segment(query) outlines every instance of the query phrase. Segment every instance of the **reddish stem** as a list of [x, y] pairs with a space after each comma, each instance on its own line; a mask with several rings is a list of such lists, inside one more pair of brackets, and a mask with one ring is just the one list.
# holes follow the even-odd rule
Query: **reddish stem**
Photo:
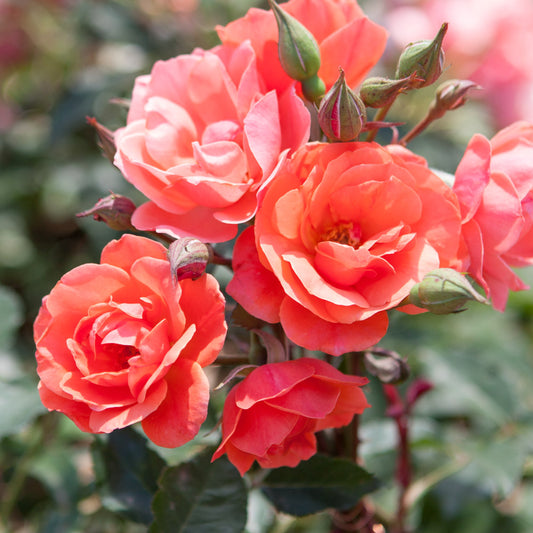
[[409, 416], [410, 406], [405, 404], [396, 387], [392, 385], [383, 385], [383, 389], [387, 400], [388, 405], [387, 414], [395, 421], [398, 437], [398, 450], [396, 470], [396, 480], [399, 486], [398, 506], [396, 516], [396, 522], [393, 529], [394, 533], [406, 533], [405, 523], [406, 511], [406, 494], [412, 478], [410, 454], [409, 431]]

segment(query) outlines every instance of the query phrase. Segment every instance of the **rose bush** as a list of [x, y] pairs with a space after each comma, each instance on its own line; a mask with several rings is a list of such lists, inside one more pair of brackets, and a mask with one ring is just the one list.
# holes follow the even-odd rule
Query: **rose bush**
[[533, 265], [533, 125], [525, 122], [518, 122], [498, 132], [490, 141], [480, 134], [475, 135], [470, 142], [457, 169], [453, 188], [460, 201], [463, 220], [463, 233], [471, 261], [465, 267], [492, 299], [495, 308], [504, 311], [509, 291], [523, 290], [528, 288], [509, 267]]
[[354, 143], [331, 144], [311, 143], [302, 148], [281, 168], [261, 200], [254, 228], [247, 229], [239, 238], [234, 249], [234, 277], [227, 287], [227, 292], [250, 313], [270, 323], [280, 322], [288, 337], [298, 345], [336, 355], [369, 347], [382, 338], [388, 326], [387, 310], [399, 305], [414, 285], [434, 268], [455, 265], [460, 241], [460, 214], [456, 196], [427, 166], [425, 160], [398, 146], [384, 148], [376, 143]]
[[225, 338], [224, 299], [214, 278], [207, 274], [195, 281], [187, 280], [176, 282], [172, 279], [165, 248], [160, 243], [141, 237], [125, 235], [119, 240], [110, 242], [103, 250], [100, 264], [84, 264], [65, 274], [44, 300], [34, 326], [39, 390], [43, 404], [50, 410], [61, 411], [72, 419], [81, 430], [93, 433], [107, 433], [140, 421], [147, 436], [159, 446], [175, 447], [185, 443], [195, 436], [206, 416], [210, 387], [202, 369], [217, 357]]
[[256, 459], [262, 468], [274, 468], [282, 466], [295, 466], [301, 461], [309, 458], [316, 453], [316, 438], [314, 433], [323, 429], [347, 425], [355, 414], [361, 414], [368, 405], [361, 387], [369, 381], [365, 378], [345, 375], [330, 365], [318, 359], [303, 358], [295, 360], [268, 364], [257, 368], [230, 391], [225, 402], [222, 423], [222, 442], [213, 456], [213, 461], [225, 453], [243, 476]]
[[137, 78], [134, 89], [126, 126], [115, 132], [116, 152], [115, 163], [127, 179], [150, 199], [135, 211], [132, 222], [137, 229], [162, 232], [181, 237], [192, 236], [207, 242], [219, 242], [232, 239], [237, 233], [237, 224], [252, 219], [257, 206], [256, 197], [258, 190], [274, 169], [282, 152], [296, 148], [308, 140], [310, 117], [303, 103], [296, 94], [294, 81], [282, 92], [268, 90], [257, 68], [255, 53], [248, 42], [235, 46], [219, 46], [209, 51], [197, 49], [191, 54], [157, 62], [149, 75]]
[[[333, 85], [339, 74], [339, 67], [343, 67], [348, 85], [355, 87], [360, 84], [364, 77], [377, 62], [384, 51], [387, 37], [385, 29], [367, 18], [355, 0], [291, 0], [280, 5], [284, 10], [302, 23], [314, 36], [319, 46], [322, 61], [318, 75], [326, 83], [327, 89]], [[223, 43], [236, 45], [249, 40], [257, 55], [258, 68], [267, 80], [268, 87], [283, 90], [293, 82], [282, 69], [278, 56], [278, 29], [272, 12], [255, 8], [251, 8], [245, 16], [230, 23], [224, 27], [217, 27], [218, 35]]]

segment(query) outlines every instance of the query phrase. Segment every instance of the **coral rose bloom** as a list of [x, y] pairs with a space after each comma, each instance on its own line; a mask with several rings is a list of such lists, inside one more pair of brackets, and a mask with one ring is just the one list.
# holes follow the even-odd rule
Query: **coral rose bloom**
[[502, 130], [490, 141], [478, 134], [472, 138], [457, 169], [454, 188], [460, 202], [463, 216], [463, 232], [470, 256], [470, 263], [466, 268], [491, 297], [495, 308], [504, 311], [509, 291], [523, 290], [528, 288], [512, 270], [509, 266], [524, 266], [533, 264], [533, 125], [525, 122], [518, 122]]
[[345, 375], [330, 365], [318, 359], [302, 358], [297, 360], [264, 365], [257, 368], [230, 391], [225, 402], [222, 423], [222, 442], [213, 457], [213, 461], [225, 453], [242, 475], [249, 469], [255, 459], [262, 468], [275, 468], [283, 466], [295, 466], [302, 460], [308, 459], [316, 453], [316, 439], [314, 433], [323, 429], [348, 425], [355, 414], [360, 414], [369, 406], [360, 387], [368, 382], [367, 378]]
[[219, 46], [209, 51], [197, 50], [192, 55], [184, 55], [155, 63], [150, 76], [137, 77], [126, 127], [115, 132], [116, 152], [115, 163], [127, 179], [151, 200], [135, 210], [131, 223], [139, 229], [162, 232], [181, 237], [192, 236], [206, 242], [220, 242], [232, 239], [237, 233], [237, 224], [251, 219], [257, 207], [256, 195], [259, 188], [272, 172], [283, 150], [296, 148], [308, 140], [310, 116], [295, 91], [294, 82], [282, 94], [267, 90], [257, 69], [255, 53], [248, 42], [237, 46]]
[[103, 250], [100, 264], [84, 264], [67, 273], [45, 298], [34, 325], [39, 390], [43, 404], [49, 409], [62, 412], [72, 419], [81, 430], [94, 433], [107, 433], [140, 421], [148, 438], [160, 446], [173, 447], [184, 444], [195, 436], [207, 413], [209, 385], [202, 368], [214, 361], [222, 346], [225, 336], [224, 299], [214, 278], [206, 274], [196, 281], [187, 280], [176, 282], [172, 279], [165, 247], [147, 238], [125, 235], [120, 240], [110, 242]]
[[[318, 74], [329, 89], [339, 76], [339, 66], [344, 69], [347, 84], [353, 87], [359, 85], [371, 68], [377, 63], [385, 48], [387, 37], [387, 31], [367, 18], [355, 0], [291, 0], [281, 5], [282, 9], [300, 21], [313, 35], [318, 43], [321, 57], [321, 65]], [[244, 17], [217, 29], [221, 41], [226, 44], [239, 44], [249, 39], [258, 57], [258, 68], [265, 78], [269, 88], [283, 89], [292, 82], [282, 69], [278, 56], [278, 29], [273, 12], [252, 7]]]
[[449, 266], [456, 258], [460, 233], [460, 214], [455, 194], [425, 165], [425, 160], [398, 146], [386, 148], [374, 143], [310, 144], [297, 152], [292, 160], [287, 162], [269, 185], [256, 216], [255, 237], [252, 229], [246, 230], [236, 243], [234, 255], [234, 277], [226, 289], [248, 312], [268, 322], [280, 322], [289, 338], [300, 346], [336, 355], [369, 347], [382, 338], [388, 326], [387, 310], [397, 306], [408, 295], [410, 288], [432, 270], [441, 266]]

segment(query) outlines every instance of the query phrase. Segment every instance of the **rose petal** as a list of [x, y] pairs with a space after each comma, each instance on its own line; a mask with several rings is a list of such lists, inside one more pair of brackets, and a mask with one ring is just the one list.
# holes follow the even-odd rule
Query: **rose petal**
[[142, 421], [143, 429], [150, 440], [159, 446], [173, 448], [180, 446], [195, 437], [207, 415], [207, 408], [209, 397], [209, 383], [200, 366], [194, 362], [186, 359], [179, 360], [179, 364], [174, 365], [166, 375], [165, 380], [168, 386], [168, 392], [164, 400], [155, 411]]

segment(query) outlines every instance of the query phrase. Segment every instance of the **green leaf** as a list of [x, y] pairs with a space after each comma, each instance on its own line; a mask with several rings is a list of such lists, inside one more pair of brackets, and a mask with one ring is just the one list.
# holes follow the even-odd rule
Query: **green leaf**
[[131, 428], [125, 428], [113, 432], [105, 439], [98, 439], [93, 445], [93, 449], [97, 478], [104, 506], [134, 521], [149, 524], [153, 519], [150, 505], [153, 495], [157, 489], [157, 479], [166, 463], [152, 450], [148, 448], [146, 439]]
[[295, 468], [282, 467], [270, 472], [263, 482], [262, 490], [279, 511], [298, 516], [302, 516], [318, 512], [330, 508], [345, 510], [353, 506], [366, 494], [378, 488], [378, 481], [368, 472], [350, 460], [320, 455], [316, 455], [309, 460], [301, 463]]
[[247, 491], [243, 480], [233, 465], [224, 457], [210, 463], [213, 450], [208, 448], [188, 462], [167, 469], [159, 481], [160, 489], [156, 494], [152, 505], [155, 520], [150, 529], [150, 533], [241, 533], [245, 527], [247, 515]]
[[46, 411], [40, 400], [40, 399], [35, 381], [29, 377], [25, 377], [12, 381], [5, 381], [0, 379], [0, 438], [7, 435], [11, 435], [19, 431], [23, 426], [31, 421], [38, 415]]

